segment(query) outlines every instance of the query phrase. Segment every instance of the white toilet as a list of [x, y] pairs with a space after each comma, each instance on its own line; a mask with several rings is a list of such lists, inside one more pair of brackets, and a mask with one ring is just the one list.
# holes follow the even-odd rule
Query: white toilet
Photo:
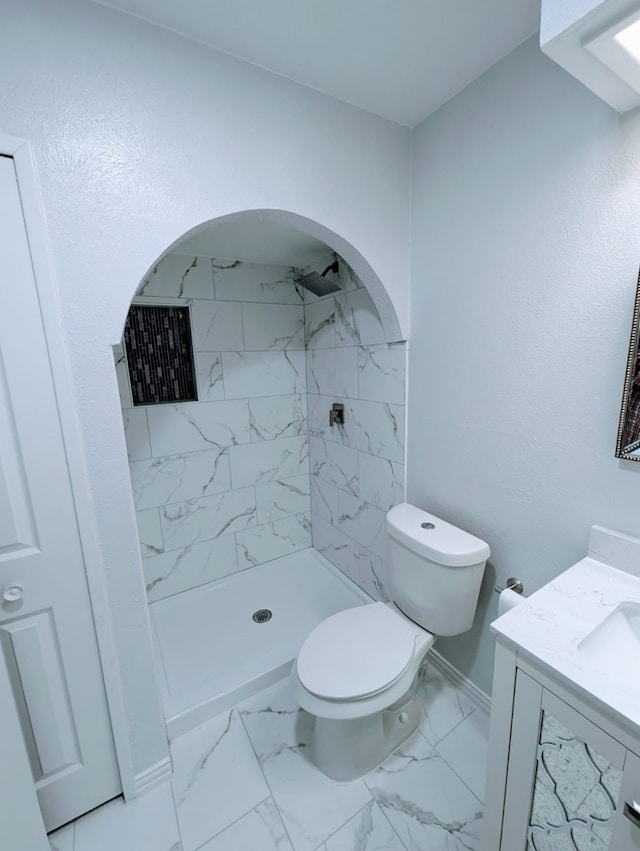
[[485, 542], [405, 502], [388, 511], [387, 518], [390, 551], [392, 604], [379, 602], [344, 610], [324, 620], [311, 632], [301, 648], [291, 674], [294, 695], [302, 708], [317, 717], [310, 752], [315, 765], [326, 775], [338, 781], [352, 781], [377, 767], [418, 727], [423, 709], [415, 696], [418, 670], [428, 650], [434, 645], [435, 637], [462, 634], [472, 626], [485, 565], [491, 551]]

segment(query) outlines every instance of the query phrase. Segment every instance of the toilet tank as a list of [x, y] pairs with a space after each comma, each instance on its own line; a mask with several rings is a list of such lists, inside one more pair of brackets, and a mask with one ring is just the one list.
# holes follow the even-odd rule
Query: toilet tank
[[478, 597], [486, 562], [490, 554], [489, 546], [482, 540], [408, 503], [403, 503], [391, 509], [387, 514], [390, 554], [390, 591], [394, 602], [407, 616], [435, 635], [448, 636], [460, 634], [472, 628]]

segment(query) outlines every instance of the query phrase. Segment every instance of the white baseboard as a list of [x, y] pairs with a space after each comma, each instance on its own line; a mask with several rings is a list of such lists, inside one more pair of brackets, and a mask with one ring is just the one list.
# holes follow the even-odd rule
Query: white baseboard
[[170, 778], [172, 774], [172, 763], [168, 756], [154, 765], [150, 768], [140, 773], [135, 776], [135, 791], [137, 797], [147, 792], [156, 787]]
[[447, 678], [461, 693], [481, 710], [487, 714], [490, 714], [491, 708], [491, 698], [469, 679], [466, 677], [440, 654], [433, 649], [429, 654], [429, 659], [435, 668]]

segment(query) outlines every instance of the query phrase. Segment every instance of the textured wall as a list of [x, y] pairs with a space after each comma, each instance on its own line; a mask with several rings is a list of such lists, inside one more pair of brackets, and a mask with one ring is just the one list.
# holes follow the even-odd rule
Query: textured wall
[[198, 392], [198, 402], [132, 407], [126, 363], [120, 349], [115, 353], [148, 600], [154, 601], [311, 546], [304, 326], [302, 296], [294, 283], [295, 269], [168, 254], [139, 288], [138, 302], [168, 299], [190, 306]]
[[590, 524], [598, 523], [636, 535], [640, 534], [640, 464], [615, 460], [614, 451], [640, 251], [640, 121], [637, 115], [624, 120], [539, 52], [536, 42], [530, 40], [422, 124], [415, 134], [414, 156], [412, 317], [408, 416], [408, 499], [484, 538], [491, 545], [492, 556], [474, 629], [465, 636], [441, 641], [438, 646], [453, 663], [489, 691], [494, 649], [488, 623], [496, 617], [497, 599], [492, 586], [515, 574], [529, 594], [586, 554]]
[[[541, 18], [540, 37], [543, 44], [549, 40], [556, 37], [587, 16], [591, 12], [604, 4], [605, 0], [541, 0]], [[618, 8], [611, 10], [612, 18], [618, 14], [625, 13], [624, 6], [629, 6], [628, 0], [614, 0]], [[608, 6], [613, 7], [611, 0], [606, 0]]]
[[[405, 385], [405, 342], [387, 343], [379, 316], [366, 289], [348, 266], [340, 262], [341, 293], [320, 298], [305, 292], [305, 321], [310, 444], [312, 527], [314, 547], [375, 598], [387, 600], [388, 552], [385, 513], [394, 505], [403, 501], [404, 485]], [[345, 425], [329, 427], [329, 412], [334, 401], [345, 405]]]
[[128, 726], [134, 773], [140, 774], [166, 756], [166, 742], [154, 684], [150, 636], [111, 346], [118, 341], [134, 290], [156, 261], [184, 234], [204, 222], [245, 209], [278, 210], [306, 223], [334, 248], [354, 251], [397, 299], [402, 320], [408, 313], [410, 135], [408, 130], [162, 30], [91, 3], [72, 0], [21, 0], [6, 11], [0, 31], [0, 70], [9, 83], [0, 89], [0, 131], [31, 140], [42, 191], [82, 437], [102, 567], [93, 563], [108, 602], [115, 645], [108, 661], [121, 678], [122, 693], [113, 697], [122, 707]]

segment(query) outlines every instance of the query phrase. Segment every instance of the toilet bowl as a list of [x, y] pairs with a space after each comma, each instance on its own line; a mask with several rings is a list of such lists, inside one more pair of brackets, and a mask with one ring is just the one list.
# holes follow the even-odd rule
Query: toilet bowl
[[[323, 773], [335, 780], [348, 781], [358, 778], [378, 767], [419, 725], [422, 715], [421, 703], [415, 696], [417, 675], [422, 662], [435, 640], [433, 635], [408, 619], [392, 604], [377, 602], [340, 612], [326, 619], [309, 635], [294, 664], [291, 676], [294, 696], [302, 708], [316, 717], [311, 746], [311, 759]], [[380, 664], [366, 664], [374, 659]]]
[[471, 627], [489, 548], [484, 542], [407, 503], [392, 508], [387, 517], [391, 558], [391, 588], [396, 603], [374, 602], [339, 612], [322, 621], [306, 639], [292, 668], [291, 681], [295, 698], [303, 709], [316, 717], [310, 752], [311, 759], [322, 772], [337, 781], [351, 781], [378, 767], [420, 724], [423, 706], [416, 695], [417, 677], [421, 664], [436, 639], [428, 624], [439, 627], [439, 634], [457, 634]]

